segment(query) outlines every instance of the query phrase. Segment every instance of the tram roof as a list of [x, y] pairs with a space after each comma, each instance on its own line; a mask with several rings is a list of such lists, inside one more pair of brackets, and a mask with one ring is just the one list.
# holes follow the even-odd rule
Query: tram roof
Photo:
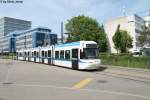
[[79, 43], [89, 43], [96, 44], [96, 42], [92, 41], [79, 41], [75, 42], [67, 43], [55, 45], [57, 47], [62, 47], [73, 46], [77, 46], [81, 44]]

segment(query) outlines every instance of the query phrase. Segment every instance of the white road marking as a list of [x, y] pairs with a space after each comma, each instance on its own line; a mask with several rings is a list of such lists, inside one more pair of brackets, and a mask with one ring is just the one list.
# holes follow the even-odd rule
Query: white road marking
[[[122, 92], [111, 91], [107, 90], [103, 90], [89, 89], [74, 89], [70, 87], [62, 87], [51, 85], [32, 85], [28, 84], [30, 85], [24, 84], [13, 84], [8, 86], [18, 86], [31, 87], [47, 87], [51, 88], [64, 89], [71, 90], [80, 91], [78, 90], [82, 91], [91, 92], [96, 92], [110, 94], [115, 95], [128, 96], [135, 97], [139, 98], [150, 99], [150, 97], [149, 96], [145, 96], [134, 94]], [[0, 85], [4, 85], [2, 84], [0, 84]]]

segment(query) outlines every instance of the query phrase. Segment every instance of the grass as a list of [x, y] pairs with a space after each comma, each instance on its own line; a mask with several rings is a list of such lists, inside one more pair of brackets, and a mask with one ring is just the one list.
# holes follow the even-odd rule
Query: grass
[[5, 59], [15, 59], [16, 58], [16, 54], [15, 53], [11, 53], [9, 54], [2, 54], [1, 53], [0, 58]]
[[121, 54], [117, 55], [105, 53], [101, 53], [100, 56], [101, 61], [102, 59], [102, 64], [107, 65], [120, 66], [125, 67], [129, 67], [142, 68], [146, 68], [150, 69], [150, 56], [145, 57], [143, 56], [135, 57], [130, 54]]

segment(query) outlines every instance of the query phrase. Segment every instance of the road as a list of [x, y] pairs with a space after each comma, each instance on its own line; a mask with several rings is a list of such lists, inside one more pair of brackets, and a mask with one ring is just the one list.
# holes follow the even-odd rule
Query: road
[[0, 100], [150, 100], [150, 70], [135, 69], [121, 68], [109, 68], [103, 69], [96, 71], [78, 71], [60, 67], [35, 63], [23, 61], [9, 60], [4, 60], [0, 59]]

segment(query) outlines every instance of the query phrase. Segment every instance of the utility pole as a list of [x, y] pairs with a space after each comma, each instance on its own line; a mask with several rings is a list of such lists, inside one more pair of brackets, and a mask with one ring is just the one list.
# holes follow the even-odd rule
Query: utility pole
[[25, 50], [26, 48], [26, 33], [25, 35]]
[[61, 23], [61, 42], [63, 45], [63, 20]]

